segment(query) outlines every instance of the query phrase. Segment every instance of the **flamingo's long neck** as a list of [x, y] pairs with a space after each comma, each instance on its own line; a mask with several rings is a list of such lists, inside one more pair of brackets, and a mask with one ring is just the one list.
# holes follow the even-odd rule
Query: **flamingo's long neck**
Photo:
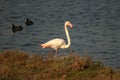
[[67, 39], [68, 42], [66, 46], [65, 44], [65, 48], [68, 48], [71, 44], [71, 40], [69, 34], [67, 27], [67, 24], [65, 24], [64, 27]]

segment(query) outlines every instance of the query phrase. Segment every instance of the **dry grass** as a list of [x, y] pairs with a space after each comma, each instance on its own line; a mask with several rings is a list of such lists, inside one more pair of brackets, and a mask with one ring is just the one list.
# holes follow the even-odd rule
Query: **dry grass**
[[38, 54], [32, 54], [19, 50], [6, 50], [2, 52], [0, 52], [0, 80], [120, 80], [120, 71], [118, 70], [113, 70], [112, 68], [103, 66], [100, 62], [98, 62], [92, 61], [90, 57], [88, 56], [80, 56], [72, 52], [71, 52], [66, 56], [57, 56], [57, 57], [51, 54], [49, 54], [45, 56]]

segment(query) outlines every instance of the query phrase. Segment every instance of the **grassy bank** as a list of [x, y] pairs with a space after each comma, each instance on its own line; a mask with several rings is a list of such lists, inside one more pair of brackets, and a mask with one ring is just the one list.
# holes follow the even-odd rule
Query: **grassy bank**
[[49, 54], [45, 56], [38, 54], [33, 53], [33, 54], [28, 53], [20, 50], [6, 50], [1, 52], [0, 53], [0, 80], [120, 80], [120, 72], [119, 70], [111, 69], [113, 68], [103, 66], [100, 62], [96, 62], [92, 60], [89, 56], [80, 56], [72, 52], [68, 53], [68, 55], [66, 56], [61, 56], [55, 57], [54, 55], [50, 54]]

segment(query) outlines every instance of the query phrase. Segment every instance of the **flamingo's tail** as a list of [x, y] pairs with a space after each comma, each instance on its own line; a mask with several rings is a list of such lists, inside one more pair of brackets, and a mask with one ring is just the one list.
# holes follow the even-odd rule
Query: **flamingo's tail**
[[45, 48], [51, 47], [51, 45], [47, 44], [39, 44], [40, 47]]

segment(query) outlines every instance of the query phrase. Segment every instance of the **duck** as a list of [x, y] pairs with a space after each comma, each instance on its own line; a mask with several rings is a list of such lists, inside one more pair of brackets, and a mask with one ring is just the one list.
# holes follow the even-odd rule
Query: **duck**
[[28, 25], [33, 25], [33, 22], [27, 18], [25, 21], [25, 24]]
[[24, 28], [20, 25], [16, 26], [17, 25], [12, 24], [12, 32], [14, 33], [18, 31], [22, 31], [23, 29]]

